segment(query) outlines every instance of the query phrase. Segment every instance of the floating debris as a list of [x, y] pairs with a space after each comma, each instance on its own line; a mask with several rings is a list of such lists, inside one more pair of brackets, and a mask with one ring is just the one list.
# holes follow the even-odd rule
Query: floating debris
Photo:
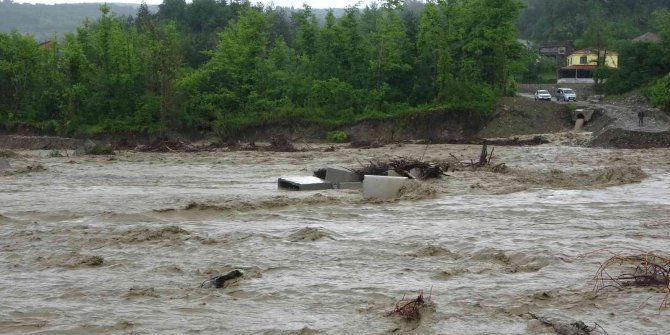
[[200, 148], [190, 144], [182, 140], [177, 139], [157, 138], [149, 143], [148, 145], [139, 146], [135, 149], [138, 151], [145, 152], [155, 152], [159, 153], [174, 152], [194, 152], [205, 151], [210, 148]]
[[[594, 277], [595, 285], [594, 291], [599, 292], [608, 287], [621, 288], [633, 286], [634, 287], [657, 287], [665, 290], [666, 294], [661, 303], [658, 309], [667, 308], [667, 303], [670, 296], [670, 257], [662, 256], [656, 254], [652, 252], [642, 252], [644, 253], [630, 254], [626, 255], [616, 254], [601, 264]], [[610, 271], [617, 271], [613, 275]]]
[[416, 159], [401, 157], [386, 162], [375, 160], [370, 160], [368, 164], [363, 165], [358, 169], [353, 169], [352, 171], [362, 176], [365, 175], [388, 176], [391, 170], [395, 176], [400, 176], [418, 180], [435, 179], [446, 175], [444, 171], [440, 165], [431, 163]]
[[225, 284], [231, 280], [239, 278], [243, 276], [242, 272], [238, 270], [234, 270], [224, 275], [217, 276], [203, 282], [200, 286], [202, 288], [224, 288]]
[[386, 176], [388, 175], [389, 165], [388, 163], [374, 160], [370, 160], [368, 164], [362, 165], [361, 163], [361, 167], [352, 171], [362, 176], [367, 175], [371, 175]]
[[419, 320], [421, 317], [421, 312], [424, 307], [432, 303], [430, 294], [428, 298], [424, 298], [422, 290], [415, 299], [407, 300], [404, 298], [397, 302], [394, 309], [386, 315], [389, 316], [397, 316], [401, 317], [406, 320]]
[[295, 147], [291, 139], [285, 136], [273, 136], [270, 140], [270, 146], [269, 150], [279, 152], [294, 152], [299, 151]]
[[591, 328], [582, 321], [578, 321], [570, 323], [551, 320], [545, 317], [539, 316], [533, 313], [528, 312], [530, 313], [526, 313], [532, 318], [539, 321], [544, 325], [552, 327], [556, 334], [563, 335], [587, 335], [595, 332], [598, 327], [603, 331], [603, 334], [607, 334], [603, 328], [599, 324], [595, 323]]

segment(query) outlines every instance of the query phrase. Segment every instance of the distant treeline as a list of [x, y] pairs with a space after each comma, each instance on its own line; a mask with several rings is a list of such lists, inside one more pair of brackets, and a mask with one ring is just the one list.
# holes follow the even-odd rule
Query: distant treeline
[[[61, 37], [66, 33], [75, 32], [77, 27], [81, 25], [85, 19], [96, 20], [101, 16], [99, 8], [100, 4], [93, 3], [63, 4], [48, 5], [44, 4], [15, 3], [10, 0], [0, 1], [0, 32], [10, 32], [15, 30], [21, 33], [33, 35], [37, 40], [42, 41], [54, 38], [54, 36]], [[132, 19], [136, 14], [139, 5], [129, 4], [118, 4], [110, 3], [108, 5], [111, 11], [119, 16]], [[156, 5], [148, 7], [154, 12], [158, 9]]]
[[[592, 0], [522, 0], [523, 7], [517, 24], [520, 38], [539, 42], [552, 40], [557, 41], [575, 41], [578, 45], [582, 44], [583, 34], [594, 20], [604, 20], [612, 36], [622, 40], [629, 39], [655, 29], [654, 22], [650, 18], [654, 11], [670, 7], [670, 0], [618, 0], [614, 1]], [[41, 4], [17, 3], [10, 0], [0, 0], [0, 32], [9, 32], [13, 30], [34, 36], [39, 40], [44, 40], [70, 32], [74, 32], [85, 19], [96, 20], [101, 16], [99, 9], [100, 3], [59, 4], [49, 5]], [[132, 19], [137, 13], [138, 5], [108, 2], [109, 10], [121, 18]], [[415, 12], [422, 10], [425, 3], [419, 0], [404, 1], [406, 7]], [[328, 9], [311, 9], [318, 23], [323, 25]], [[336, 18], [342, 16], [345, 10], [336, 8], [332, 10]], [[158, 10], [158, 6], [150, 5], [149, 9], [153, 14]], [[232, 2], [218, 0], [214, 2], [229, 3]]]
[[361, 9], [348, 7], [339, 19], [329, 11], [320, 25], [311, 7], [293, 11], [242, 2], [165, 0], [154, 15], [144, 4], [131, 20], [112, 14], [109, 6], [102, 5], [99, 20], [85, 22], [73, 33], [48, 45], [38, 46], [33, 38], [18, 33], [0, 34], [0, 123], [9, 128], [28, 126], [59, 134], [91, 134], [117, 132], [160, 133], [167, 131], [214, 132], [223, 135], [232, 134], [244, 126], [282, 120], [307, 119], [327, 125], [336, 125], [362, 119], [395, 117], [399, 114], [439, 107], [458, 113], [487, 115], [498, 96], [515, 93], [514, 73], [523, 69], [527, 54], [518, 42], [515, 24], [522, 6], [518, 0], [458, 0], [428, 4], [420, 11], [401, 1], [389, 1]]
[[594, 21], [602, 21], [611, 35], [620, 40], [629, 40], [646, 32], [655, 30], [654, 21], [650, 19], [654, 11], [670, 7], [670, 0], [532, 0], [525, 0], [526, 8], [522, 11], [518, 24], [521, 38], [537, 41], [546, 41], [550, 40], [559, 41], [575, 41], [578, 45], [582, 44], [583, 35], [592, 25]]

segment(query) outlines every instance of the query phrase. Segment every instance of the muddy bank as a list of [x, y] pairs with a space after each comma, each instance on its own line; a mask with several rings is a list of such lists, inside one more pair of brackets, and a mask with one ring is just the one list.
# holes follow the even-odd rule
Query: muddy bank
[[654, 132], [632, 131], [619, 128], [614, 128], [612, 129], [608, 129], [600, 134], [591, 141], [590, 146], [598, 147], [613, 148], [643, 149], [644, 148], [661, 148], [670, 147], [670, 131]]
[[[553, 142], [548, 135], [572, 132], [576, 134], [569, 105], [552, 102], [535, 101], [526, 97], [505, 97], [497, 103], [491, 115], [485, 119], [477, 112], [438, 110], [415, 113], [391, 119], [362, 121], [354, 124], [333, 128], [304, 120], [284, 121], [249, 127], [240, 130], [233, 136], [218, 138], [204, 138], [202, 134], [190, 138], [176, 134], [168, 138], [160, 138], [128, 134], [109, 135], [98, 138], [100, 144], [108, 144], [115, 149], [134, 149], [153, 152], [204, 151], [222, 148], [239, 150], [296, 151], [292, 143], [319, 143], [325, 140], [329, 131], [338, 130], [348, 133], [348, 142], [358, 148], [371, 148], [386, 144], [414, 142], [425, 143], [477, 144], [494, 141], [499, 145], [528, 146]], [[594, 110], [593, 116], [584, 126], [584, 130], [593, 134], [593, 139], [585, 141], [575, 141], [570, 145], [622, 148], [650, 148], [670, 146], [670, 118], [662, 112], [648, 107], [598, 104], [579, 101], [576, 107]], [[38, 137], [11, 135], [2, 135], [0, 139], [0, 148], [42, 150], [74, 149], [83, 142], [79, 139], [52, 137]], [[257, 146], [257, 142], [272, 142], [277, 139], [286, 139], [287, 146], [280, 148]], [[644, 127], [637, 127], [637, 111], [641, 107], [647, 115]]]
[[266, 141], [270, 138], [280, 136], [303, 141], [321, 141], [325, 139], [328, 131], [339, 130], [347, 133], [349, 142], [380, 143], [388, 143], [421, 140], [433, 143], [461, 143], [475, 140], [475, 133], [485, 122], [477, 112], [442, 110], [436, 110], [416, 113], [392, 119], [378, 120], [367, 120], [334, 129], [330, 129], [315, 123], [306, 121], [286, 122], [248, 127], [232, 138], [224, 138], [222, 142], [247, 141]]
[[511, 137], [515, 135], [524, 135], [550, 133], [561, 132], [571, 130], [573, 126], [569, 109], [566, 105], [542, 101], [538, 101], [517, 97], [507, 97], [500, 100], [493, 113], [489, 118], [484, 126], [476, 135], [482, 138], [496, 138]]
[[0, 135], [0, 148], [19, 150], [17, 149], [30, 150], [74, 150], [83, 143], [83, 140], [71, 138], [44, 136], [33, 136], [11, 135]]

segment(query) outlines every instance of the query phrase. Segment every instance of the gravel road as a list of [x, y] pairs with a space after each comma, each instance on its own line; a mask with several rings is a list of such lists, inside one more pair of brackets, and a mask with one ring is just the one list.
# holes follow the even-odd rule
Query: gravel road
[[[636, 105], [604, 103], [597, 103], [590, 101], [577, 101], [578, 108], [591, 109], [602, 111], [603, 115], [612, 120], [612, 122], [608, 123], [604, 128], [596, 132], [605, 131], [609, 129], [618, 128], [626, 131], [645, 132], [651, 133], [670, 132], [670, 118], [661, 110], [644, 105]], [[643, 127], [639, 125], [637, 114], [641, 109], [645, 114]], [[534, 94], [520, 93], [517, 96], [529, 99], [534, 99]], [[566, 102], [559, 102], [553, 101], [550, 103], [566, 104]]]

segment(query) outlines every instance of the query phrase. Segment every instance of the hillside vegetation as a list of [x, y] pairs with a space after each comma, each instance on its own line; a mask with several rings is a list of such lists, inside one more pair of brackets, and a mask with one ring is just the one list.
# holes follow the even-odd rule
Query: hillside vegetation
[[[82, 22], [74, 31], [52, 41], [48, 46], [39, 46], [35, 38], [18, 30], [0, 34], [0, 126], [11, 131], [25, 127], [59, 135], [88, 135], [116, 133], [162, 134], [176, 132], [234, 136], [246, 127], [280, 121], [307, 120], [332, 129], [363, 120], [396, 118], [428, 110], [440, 110], [474, 122], [486, 118], [499, 98], [516, 92], [516, 79], [537, 64], [537, 56], [517, 42], [518, 28], [527, 12], [542, 7], [544, 12], [560, 17], [564, 14], [552, 12], [548, 2], [527, 1], [526, 13], [521, 0], [458, 0], [427, 2], [390, 0], [363, 8], [349, 7], [338, 16], [328, 10], [321, 22], [311, 7], [291, 10], [242, 1], [198, 0], [164, 0], [155, 13], [143, 4], [132, 17], [116, 14], [109, 5], [99, 6], [99, 18]], [[618, 38], [605, 16], [594, 16], [579, 38], [581, 44], [622, 49], [621, 69], [607, 82], [611, 91], [623, 91], [644, 85], [655, 104], [663, 107], [670, 99], [667, 82], [670, 47], [670, 10], [656, 10], [645, 24], [652, 25], [662, 38], [662, 43], [633, 45]], [[645, 14], [655, 8], [657, 1], [646, 1]], [[593, 8], [607, 8], [609, 1]]]
[[169, 131], [217, 133], [223, 136], [233, 135], [246, 126], [281, 120], [308, 120], [332, 127], [359, 120], [390, 118], [420, 110], [438, 108], [477, 118], [487, 115], [498, 97], [514, 93], [513, 73], [522, 66], [523, 48], [517, 42], [515, 25], [521, 6], [517, 0], [464, 0], [428, 4], [420, 14], [397, 0], [359, 9], [351, 6], [337, 19], [331, 11], [320, 26], [312, 9], [305, 7], [294, 12], [243, 2], [165, 0], [155, 15], [142, 5], [133, 21], [114, 15], [108, 6], [102, 6], [100, 19], [81, 26], [73, 33], [45, 48], [39, 48], [31, 37], [16, 33], [0, 34], [0, 123], [11, 129], [28, 126], [59, 134], [91, 134], [117, 132], [162, 133]]

